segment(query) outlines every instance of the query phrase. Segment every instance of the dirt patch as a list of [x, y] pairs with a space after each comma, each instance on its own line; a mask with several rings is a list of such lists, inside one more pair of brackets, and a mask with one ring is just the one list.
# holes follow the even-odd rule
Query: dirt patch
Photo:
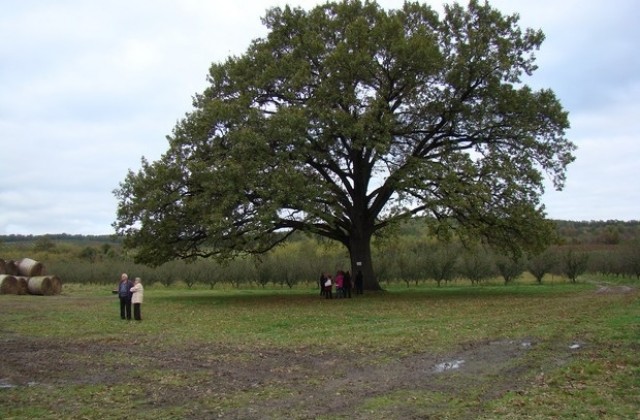
[[[252, 419], [277, 418], [315, 418], [319, 416], [353, 418], [372, 418], [364, 408], [366, 402], [392, 395], [406, 395], [385, 418], [423, 418], [438, 414], [437, 404], [427, 409], [411, 400], [413, 396], [431, 393], [459, 400], [472, 396], [480, 401], [493, 399], [526, 386], [531, 382], [533, 366], [529, 354], [539, 344], [532, 338], [466, 343], [450, 354], [437, 355], [424, 353], [401, 357], [383, 353], [356, 354], [352, 353], [340, 354], [324, 349], [300, 349], [292, 350], [272, 349], [250, 350], [211, 345], [188, 346], [169, 350], [138, 344], [123, 346], [117, 343], [89, 342], [77, 343], [9, 337], [1, 339], [0, 388], [94, 384], [111, 385], [124, 384], [143, 389], [146, 397], [139, 410], [151, 407], [190, 407], [190, 418], [208, 418], [215, 417]], [[582, 347], [569, 348], [569, 344], [562, 343], [554, 353], [554, 360], [546, 362], [557, 364]]]

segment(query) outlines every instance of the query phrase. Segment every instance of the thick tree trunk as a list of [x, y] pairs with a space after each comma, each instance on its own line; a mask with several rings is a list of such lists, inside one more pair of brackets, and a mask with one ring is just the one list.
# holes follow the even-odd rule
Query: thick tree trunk
[[373, 268], [373, 264], [371, 250], [371, 234], [367, 235], [352, 235], [350, 239], [349, 249], [352, 272], [352, 276], [354, 279], [358, 271], [362, 272], [364, 281], [363, 284], [363, 289], [370, 291], [380, 291], [382, 289], [377, 280]]
[[377, 280], [373, 267], [371, 248], [371, 240], [373, 235], [375, 223], [375, 213], [371, 210], [369, 199], [367, 194], [369, 181], [372, 173], [372, 166], [368, 163], [368, 159], [364, 157], [365, 150], [353, 150], [358, 152], [354, 154], [354, 182], [352, 198], [353, 205], [348, 218], [351, 222], [347, 246], [349, 251], [353, 276], [354, 278], [360, 270], [363, 275], [363, 290], [378, 291], [382, 290]]

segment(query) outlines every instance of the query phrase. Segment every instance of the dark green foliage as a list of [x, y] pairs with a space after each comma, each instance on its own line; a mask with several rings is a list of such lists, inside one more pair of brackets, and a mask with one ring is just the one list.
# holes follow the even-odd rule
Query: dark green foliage
[[583, 253], [576, 252], [572, 250], [568, 250], [563, 257], [562, 262], [562, 269], [564, 274], [574, 283], [576, 282], [578, 276], [582, 274], [587, 270], [589, 257], [587, 254]]
[[92, 263], [96, 261], [98, 255], [98, 251], [95, 248], [91, 247], [86, 247], [80, 252], [79, 256], [80, 258], [88, 261]]
[[33, 251], [36, 252], [49, 252], [53, 250], [56, 246], [55, 242], [47, 235], [38, 238], [35, 242], [33, 246]]
[[452, 244], [444, 244], [443, 246], [433, 247], [428, 258], [427, 273], [428, 277], [434, 279], [437, 283], [439, 287], [443, 281], [448, 282], [454, 279], [457, 274], [459, 258], [460, 247]]
[[460, 273], [462, 277], [470, 280], [472, 284], [478, 284], [482, 281], [494, 277], [496, 274], [495, 263], [491, 253], [481, 247], [476, 247], [478, 248], [468, 250], [463, 256], [460, 266]]
[[546, 250], [545, 252], [531, 257], [528, 259], [527, 266], [529, 272], [535, 277], [537, 282], [541, 284], [544, 276], [552, 272], [554, 268], [558, 263], [558, 259], [555, 253], [550, 250]]
[[525, 261], [521, 258], [514, 258], [510, 256], [499, 256], [496, 260], [495, 264], [498, 271], [504, 280], [505, 284], [507, 284], [511, 282], [517, 278], [522, 275], [525, 269]]
[[637, 240], [625, 246], [622, 251], [623, 272], [628, 275], [634, 276], [640, 281], [640, 240]]

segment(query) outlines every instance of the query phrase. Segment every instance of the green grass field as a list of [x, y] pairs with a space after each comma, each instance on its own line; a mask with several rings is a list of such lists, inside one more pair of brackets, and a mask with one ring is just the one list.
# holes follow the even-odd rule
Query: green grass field
[[[618, 284], [604, 289], [590, 282], [571, 284], [561, 282], [539, 285], [527, 284], [469, 286], [465, 284], [413, 287], [394, 286], [381, 293], [369, 293], [349, 299], [322, 299], [314, 288], [199, 289], [147, 287], [142, 322], [120, 320], [117, 298], [105, 287], [67, 284], [60, 296], [0, 296], [0, 418], [121, 418], [128, 415], [144, 418], [616, 418], [639, 418], [640, 412], [640, 303], [637, 288]], [[461, 367], [440, 373], [434, 367], [440, 362], [461, 360]]]

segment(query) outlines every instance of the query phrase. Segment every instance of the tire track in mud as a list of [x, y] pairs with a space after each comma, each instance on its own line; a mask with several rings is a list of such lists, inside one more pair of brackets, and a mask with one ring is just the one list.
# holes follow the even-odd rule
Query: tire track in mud
[[[527, 355], [539, 345], [534, 338], [464, 343], [456, 351], [446, 354], [421, 353], [395, 358], [388, 354], [340, 354], [324, 349], [240, 349], [216, 345], [188, 345], [170, 349], [158, 349], [142, 343], [122, 347], [122, 343], [107, 343], [95, 341], [65, 343], [54, 340], [13, 337], [0, 339], [0, 351], [4, 358], [0, 366], [0, 387], [32, 386], [36, 385], [51, 386], [73, 384], [129, 384], [133, 381], [148, 394], [148, 404], [155, 407], [170, 406], [193, 407], [192, 418], [223, 414], [225, 418], [257, 419], [290, 417], [297, 418], [312, 418], [323, 415], [368, 418], [361, 410], [364, 401], [398, 392], [440, 392], [453, 398], [465, 398], [471, 390], [482, 399], [488, 400], [529, 385], [535, 367]], [[211, 400], [237, 394], [256, 395], [245, 407], [217, 409]], [[553, 359], [541, 362], [556, 366], [577, 350], [564, 343], [553, 344]], [[159, 384], [144, 377], [144, 373], [150, 371], [179, 376], [179, 382], [187, 382], [187, 386]], [[415, 418], [425, 414], [407, 402], [392, 417]], [[132, 363], [121, 363], [125, 351]], [[134, 368], [140, 371], [139, 377], [131, 377]], [[264, 390], [279, 390], [274, 397]], [[204, 406], [207, 411], [199, 411]]]

